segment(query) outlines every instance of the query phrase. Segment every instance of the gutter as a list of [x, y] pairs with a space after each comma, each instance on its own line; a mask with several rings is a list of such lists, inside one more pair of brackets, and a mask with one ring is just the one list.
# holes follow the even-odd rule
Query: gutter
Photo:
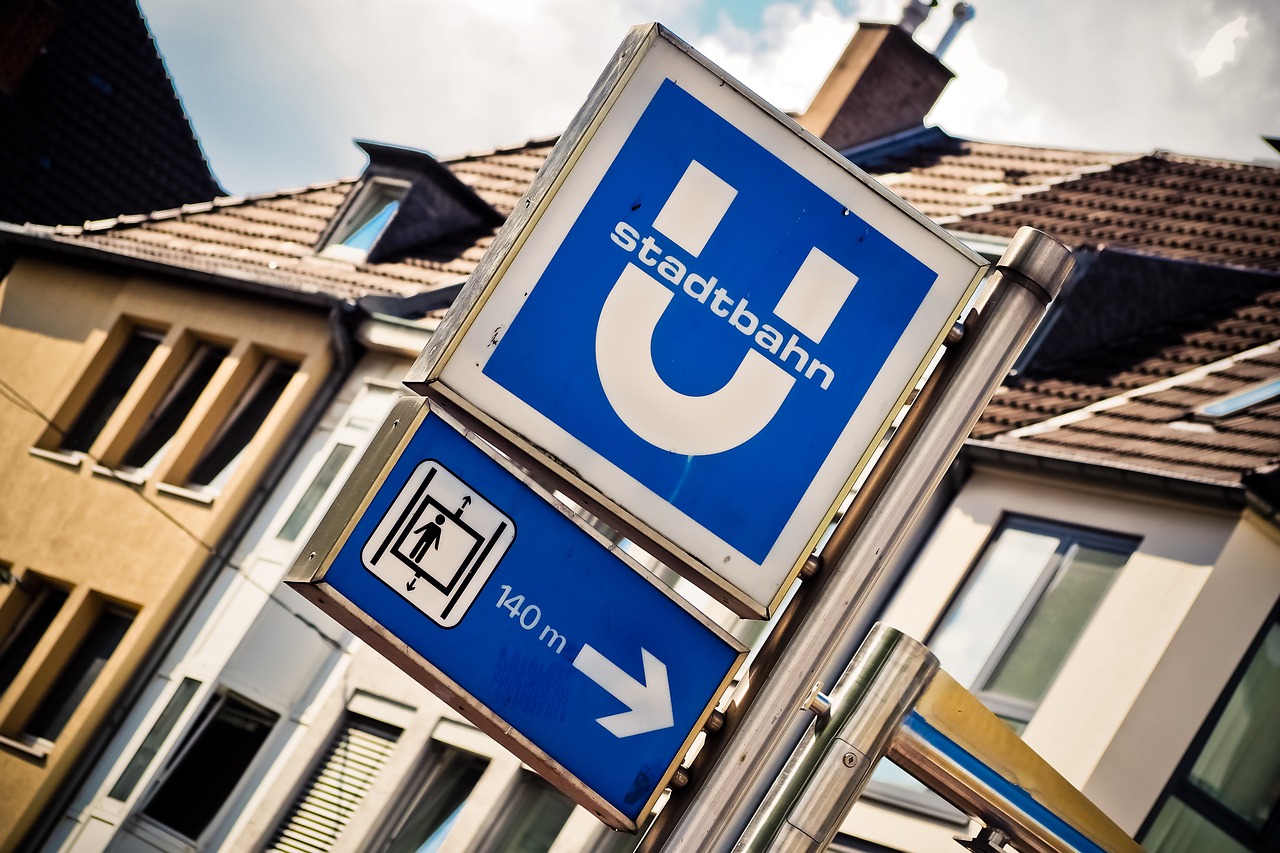
[[0, 221], [0, 242], [46, 254], [126, 268], [141, 273], [178, 278], [191, 282], [264, 298], [281, 300], [323, 308], [348, 302], [317, 291], [296, 289], [283, 284], [272, 284], [256, 278], [235, 274], [231, 271], [221, 272], [202, 270], [116, 252], [97, 246], [80, 243], [52, 233], [41, 233], [26, 227]]
[[1001, 442], [971, 438], [965, 442], [960, 455], [966, 464], [986, 463], [1012, 469], [1094, 482], [1119, 485], [1133, 489], [1236, 509], [1243, 508], [1250, 499], [1245, 485], [1179, 476], [1149, 468], [1112, 462], [1105, 463], [1070, 455], [1034, 450]]
[[1280, 529], [1280, 508], [1268, 501], [1258, 496], [1253, 491], [1246, 491], [1246, 505], [1264, 521]]

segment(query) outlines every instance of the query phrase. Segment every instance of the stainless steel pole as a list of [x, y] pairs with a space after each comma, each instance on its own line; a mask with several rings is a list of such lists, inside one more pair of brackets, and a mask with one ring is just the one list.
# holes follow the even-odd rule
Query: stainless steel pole
[[863, 791], [875, 766], [887, 750], [901, 724], [938, 670], [937, 660], [921, 643], [882, 623], [876, 623], [830, 696], [831, 706], [827, 716], [814, 721], [748, 827], [736, 849], [745, 853], [816, 853], [829, 845], [841, 822]]
[[941, 480], [985, 406], [1074, 265], [1067, 248], [1043, 233], [1026, 227], [1018, 231], [992, 274], [990, 297], [975, 326], [967, 331], [946, 390], [932, 414], [843, 555], [825, 568], [824, 591], [799, 618], [799, 623], [768, 678], [725, 738], [719, 756], [673, 825], [656, 820], [641, 848], [652, 850], [656, 844], [669, 853], [729, 853], [813, 717], [805, 706], [815, 683], [833, 684], [862, 640], [851, 628], [886, 567], [898, 557], [930, 495]]

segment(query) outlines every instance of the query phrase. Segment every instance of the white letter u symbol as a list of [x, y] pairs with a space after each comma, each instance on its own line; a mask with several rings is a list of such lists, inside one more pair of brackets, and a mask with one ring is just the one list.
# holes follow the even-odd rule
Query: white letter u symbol
[[[795, 383], [795, 377], [756, 350], [749, 347], [733, 376], [720, 389], [703, 396], [686, 395], [671, 388], [659, 375], [652, 359], [652, 336], [674, 293], [629, 261], [606, 298], [597, 327], [596, 358], [604, 393], [620, 419], [638, 436], [656, 447], [684, 456], [710, 455], [733, 449], [755, 436], [774, 418]], [[821, 251], [813, 247], [774, 307], [774, 314], [814, 342], [819, 343], [856, 284], [858, 277]], [[693, 256], [698, 258], [738, 191], [697, 161], [691, 162], [652, 224]]]
[[637, 436], [664, 450], [687, 456], [714, 454], [735, 448], [760, 432], [776, 414], [794, 383], [794, 377], [753, 349], [749, 349], [732, 377], [719, 390], [703, 396], [689, 396], [672, 389], [659, 375], [652, 359], [652, 338], [658, 322], [674, 294], [629, 262], [603, 304], [596, 339], [596, 358], [603, 390], [618, 416]]

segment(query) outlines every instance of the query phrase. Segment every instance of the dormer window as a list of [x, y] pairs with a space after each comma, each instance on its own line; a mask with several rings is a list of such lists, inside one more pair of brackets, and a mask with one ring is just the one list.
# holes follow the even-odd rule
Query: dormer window
[[401, 202], [410, 186], [409, 182], [386, 178], [375, 178], [365, 183], [358, 191], [358, 195], [322, 251], [323, 255], [357, 263], [364, 262], [400, 207]]
[[[396, 263], [409, 258], [426, 256], [438, 261], [462, 250], [459, 246], [473, 244], [476, 234], [500, 226], [505, 218], [451, 172], [450, 168], [425, 152], [358, 140], [357, 144], [370, 158], [363, 175], [315, 246], [321, 256], [358, 264]], [[458, 235], [467, 235], [463, 244], [451, 239]]]

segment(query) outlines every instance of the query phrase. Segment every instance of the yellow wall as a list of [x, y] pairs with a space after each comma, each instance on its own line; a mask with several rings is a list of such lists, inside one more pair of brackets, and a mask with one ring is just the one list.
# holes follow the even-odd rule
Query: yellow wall
[[[321, 309], [249, 298], [213, 288], [24, 258], [17, 263], [0, 290], [0, 472], [5, 494], [0, 503], [0, 557], [19, 577], [30, 571], [72, 590], [67, 604], [0, 702], [0, 849], [11, 849], [39, 813], [189, 587], [289, 430], [315, 395], [331, 367], [327, 318]], [[99, 350], [134, 321], [167, 331], [157, 356], [197, 338], [216, 340], [232, 349], [156, 468], [141, 486], [120, 482], [94, 461], [57, 451], [58, 434], [44, 420], [60, 417], [65, 428], [76, 402], [92, 390], [83, 380], [88, 370], [105, 362]], [[83, 626], [101, 601], [122, 603], [138, 610], [132, 627], [55, 743], [44, 756], [14, 740], [33, 704], [32, 692], [51, 678], [57, 658], [59, 633]], [[287, 357], [300, 367], [218, 496], [199, 496], [181, 488], [181, 472], [191, 464], [262, 353]], [[116, 460], [163, 387], [144, 393], [162, 359], [155, 356], [88, 453], [95, 458]], [[0, 586], [0, 609], [15, 589]]]

